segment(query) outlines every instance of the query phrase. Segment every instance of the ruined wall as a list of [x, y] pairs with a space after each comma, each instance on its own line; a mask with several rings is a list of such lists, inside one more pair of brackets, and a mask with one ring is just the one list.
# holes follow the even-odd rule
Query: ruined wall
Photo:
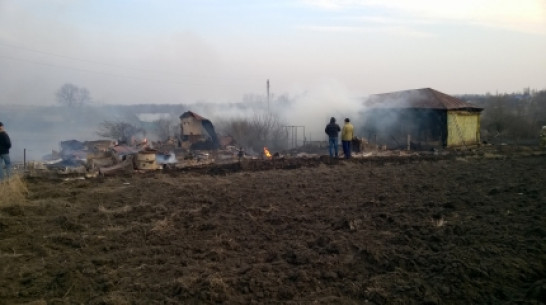
[[367, 139], [370, 143], [382, 145], [386, 145], [390, 149], [405, 149], [407, 146], [408, 135], [411, 135], [412, 149], [427, 149], [431, 147], [444, 146], [446, 139], [447, 130], [446, 123], [446, 112], [433, 109], [412, 109], [371, 109], [363, 113], [360, 119], [363, 127], [358, 131], [358, 135], [362, 136]]
[[202, 124], [200, 120], [196, 120], [196, 119], [190, 116], [182, 119], [181, 120], [182, 135], [186, 136], [193, 135], [202, 135]]
[[480, 112], [458, 111], [448, 111], [447, 118], [447, 147], [465, 146], [472, 145], [476, 145], [480, 143]]

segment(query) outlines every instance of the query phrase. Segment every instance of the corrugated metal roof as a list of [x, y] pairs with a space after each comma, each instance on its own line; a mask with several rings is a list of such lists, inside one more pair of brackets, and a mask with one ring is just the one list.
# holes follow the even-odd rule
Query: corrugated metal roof
[[448, 110], [463, 109], [476, 111], [480, 111], [484, 109], [463, 101], [459, 99], [430, 88], [423, 88], [421, 89], [415, 89], [372, 95], [364, 102], [365, 106], [376, 108], [414, 108], [437, 109]]

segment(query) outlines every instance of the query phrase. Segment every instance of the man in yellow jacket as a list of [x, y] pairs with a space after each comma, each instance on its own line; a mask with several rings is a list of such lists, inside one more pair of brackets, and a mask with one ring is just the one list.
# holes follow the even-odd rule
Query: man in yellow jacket
[[348, 159], [351, 157], [351, 142], [354, 136], [354, 128], [352, 124], [350, 122], [349, 118], [345, 118], [345, 123], [342, 129], [342, 146], [345, 158]]

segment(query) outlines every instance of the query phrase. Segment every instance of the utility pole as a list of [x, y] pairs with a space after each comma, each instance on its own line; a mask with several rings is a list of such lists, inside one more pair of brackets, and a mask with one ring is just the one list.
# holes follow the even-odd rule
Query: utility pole
[[269, 89], [270, 87], [269, 80], [268, 78], [266, 83], [267, 97], [267, 108], [269, 114], [270, 108], [270, 96]]

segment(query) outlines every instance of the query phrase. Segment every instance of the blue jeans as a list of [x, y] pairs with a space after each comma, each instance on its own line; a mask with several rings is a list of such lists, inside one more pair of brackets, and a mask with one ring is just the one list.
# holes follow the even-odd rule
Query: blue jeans
[[[7, 178], [11, 177], [10, 176], [11, 161], [10, 160], [9, 154], [0, 154], [0, 180], [3, 180], [4, 178], [4, 166], [5, 164], [5, 170]], [[2, 159], [4, 164], [2, 164]]]
[[[338, 138], [336, 137], [330, 137], [329, 140], [329, 151], [330, 157], [338, 157]], [[334, 154], [335, 152], [335, 156]]]
[[343, 150], [345, 158], [348, 159], [351, 157], [351, 141], [342, 141]]

